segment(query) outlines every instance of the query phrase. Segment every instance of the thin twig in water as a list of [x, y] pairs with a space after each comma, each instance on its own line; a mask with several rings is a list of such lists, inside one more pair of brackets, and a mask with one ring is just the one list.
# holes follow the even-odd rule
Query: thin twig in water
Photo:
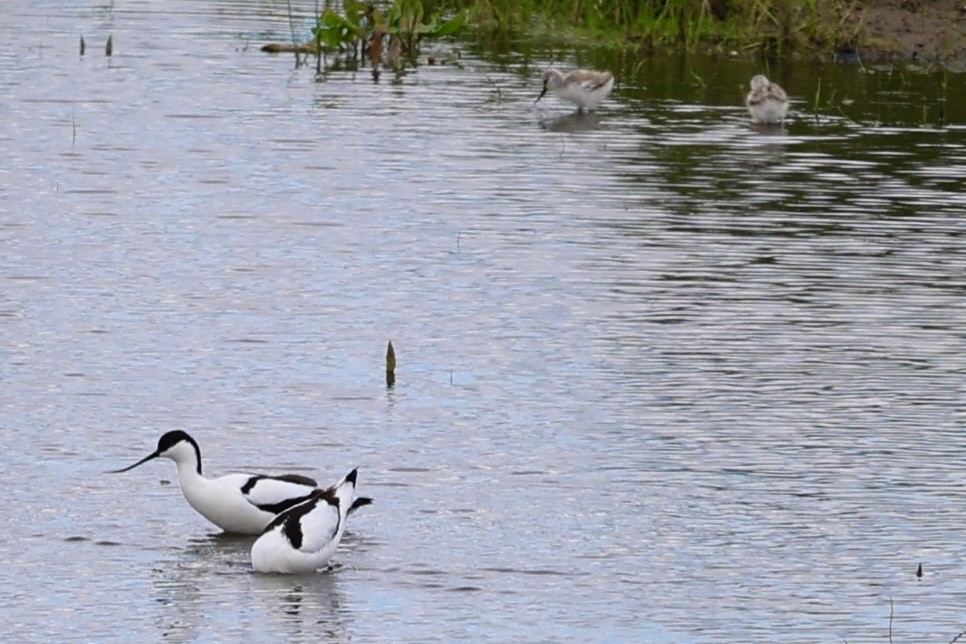
[[290, 35], [295, 57], [296, 67], [299, 66], [298, 44], [296, 38], [291, 0], [288, 0], [287, 4], [288, 16], [290, 31]]
[[690, 71], [690, 75], [695, 79], [702, 89], [706, 89], [707, 86], [705, 81], [692, 69], [688, 71]]
[[[323, 53], [319, 30], [322, 26], [322, 12], [318, 0], [315, 0], [315, 17], [316, 25], [314, 34], [316, 53], [316, 77], [321, 76], [321, 70], [323, 65], [322, 61], [324, 53]], [[330, 0], [326, 0], [326, 10], [330, 9]]]
[[815, 119], [817, 125], [819, 125], [819, 115], [818, 111], [821, 92], [821, 77], [819, 77], [816, 92], [814, 99], [813, 108], [813, 112]]
[[892, 626], [894, 610], [893, 600], [890, 596], [890, 605], [889, 628], [889, 640], [890, 644], [893, 642], [892, 635]]
[[502, 99], [500, 86], [488, 75], [484, 71], [483, 75], [488, 83], [495, 89], [496, 93], [496, 103], [500, 104]]
[[836, 106], [837, 111], [845, 118], [849, 121], [854, 124], [858, 124], [854, 120], [845, 113], [842, 108], [841, 105], [837, 105], [839, 106]]

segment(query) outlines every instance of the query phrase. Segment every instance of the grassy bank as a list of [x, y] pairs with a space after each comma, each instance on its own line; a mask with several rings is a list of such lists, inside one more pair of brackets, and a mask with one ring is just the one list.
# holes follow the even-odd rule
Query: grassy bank
[[860, 3], [848, 0], [483, 0], [440, 0], [439, 5], [447, 9], [468, 11], [471, 23], [481, 30], [558, 36], [567, 39], [592, 38], [597, 41], [627, 42], [645, 46], [662, 47], [675, 46], [684, 48], [717, 47], [774, 51], [830, 49], [855, 44], [861, 30]]

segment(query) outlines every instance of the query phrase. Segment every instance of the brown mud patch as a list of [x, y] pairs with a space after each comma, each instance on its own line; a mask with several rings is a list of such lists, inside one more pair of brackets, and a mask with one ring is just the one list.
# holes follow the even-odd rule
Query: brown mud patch
[[930, 66], [939, 66], [955, 71], [966, 71], [966, 0], [878, 0], [858, 5], [850, 19], [861, 24], [861, 45], [857, 47], [858, 56], [865, 62], [910, 62]]

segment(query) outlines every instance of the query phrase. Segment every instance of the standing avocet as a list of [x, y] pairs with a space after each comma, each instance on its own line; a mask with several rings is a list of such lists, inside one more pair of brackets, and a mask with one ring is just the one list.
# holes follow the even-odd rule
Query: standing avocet
[[[169, 458], [177, 464], [180, 487], [188, 503], [200, 514], [226, 532], [259, 535], [279, 513], [311, 499], [319, 487], [313, 479], [299, 475], [270, 476], [235, 473], [212, 479], [202, 476], [201, 453], [197, 442], [183, 430], [168, 431], [159, 439], [157, 448], [154, 452], [133, 465], [111, 472], [116, 473], [125, 472], [159, 456]], [[360, 498], [350, 500], [350, 509], [364, 505], [372, 500]]]
[[251, 553], [252, 564], [256, 571], [266, 573], [301, 574], [314, 572], [331, 558], [339, 544], [345, 528], [346, 517], [352, 508], [367, 503], [369, 499], [355, 499], [357, 469], [355, 469], [330, 489], [314, 491], [310, 499], [287, 510], [274, 519], [253, 545]]
[[549, 68], [542, 74], [543, 90], [535, 102], [540, 100], [551, 89], [559, 98], [572, 102], [578, 106], [578, 112], [593, 110], [612, 90], [614, 83], [613, 73], [588, 70], [577, 70], [565, 75], [554, 68]]
[[789, 101], [786, 92], [778, 85], [769, 81], [765, 75], [755, 75], [750, 82], [750, 91], [746, 98], [746, 103], [753, 123], [783, 123], [789, 108]]

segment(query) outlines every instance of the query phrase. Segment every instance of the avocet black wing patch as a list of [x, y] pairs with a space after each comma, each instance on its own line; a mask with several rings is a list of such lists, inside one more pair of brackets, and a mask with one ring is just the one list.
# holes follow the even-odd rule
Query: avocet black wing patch
[[264, 532], [279, 529], [293, 548], [307, 552], [319, 551], [334, 538], [338, 531], [340, 519], [337, 501], [329, 490], [317, 490], [304, 502], [280, 514], [270, 523]]
[[258, 475], [249, 478], [241, 488], [241, 492], [247, 501], [261, 510], [274, 514], [278, 514], [308, 500], [315, 492], [315, 482], [311, 479], [297, 475], [289, 475], [278, 477]]
[[314, 488], [318, 487], [317, 481], [306, 476], [295, 474], [286, 474], [284, 475], [277, 475], [266, 477], [278, 480], [291, 482], [313, 487]]
[[332, 490], [326, 490], [320, 494], [314, 503], [310, 502], [313, 508], [301, 518], [300, 523], [303, 533], [301, 550], [307, 552], [313, 552], [321, 550], [334, 539], [340, 528], [341, 520], [339, 502]]

